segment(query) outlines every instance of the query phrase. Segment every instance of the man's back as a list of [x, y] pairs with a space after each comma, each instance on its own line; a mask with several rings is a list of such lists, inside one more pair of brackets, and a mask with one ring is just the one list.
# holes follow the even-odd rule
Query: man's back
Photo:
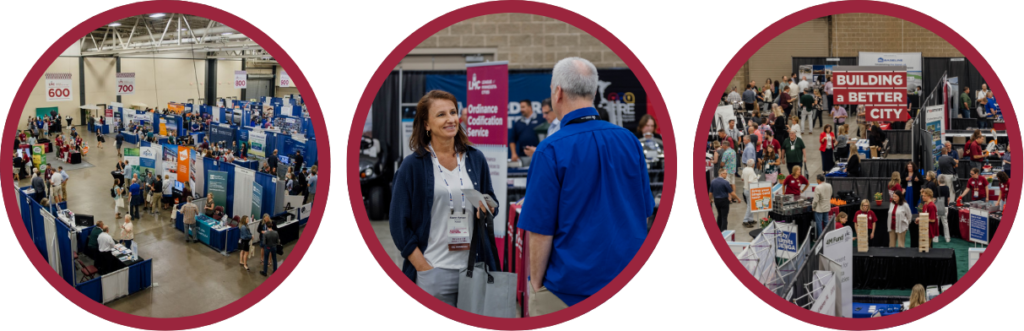
[[278, 232], [272, 229], [268, 229], [264, 234], [264, 241], [266, 245], [272, 249], [277, 246], [280, 242], [279, 236]]
[[606, 285], [630, 262], [642, 244], [647, 235], [646, 220], [653, 212], [654, 204], [642, 148], [635, 135], [623, 128], [598, 120], [578, 121], [597, 114], [594, 108], [581, 108], [564, 116], [563, 125], [558, 134], [543, 141], [537, 148], [529, 171], [526, 198], [519, 225], [522, 229], [539, 234], [553, 236], [553, 248], [544, 285], [569, 305], [584, 299]]
[[38, 176], [32, 178], [32, 185], [36, 192], [39, 193], [45, 192], [45, 182], [43, 178]]

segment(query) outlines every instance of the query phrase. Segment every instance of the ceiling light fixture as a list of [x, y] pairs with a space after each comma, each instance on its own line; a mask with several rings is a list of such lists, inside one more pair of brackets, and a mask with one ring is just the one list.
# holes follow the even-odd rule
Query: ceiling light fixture
[[149, 18], [160, 18], [166, 16], [166, 14], [164, 13], [155, 13], [150, 15], [149, 14]]
[[221, 34], [221, 35], [225, 36], [234, 34], [230, 32], [225, 32]]
[[108, 25], [111, 27], [114, 27], [121, 26], [121, 23], [115, 22]]

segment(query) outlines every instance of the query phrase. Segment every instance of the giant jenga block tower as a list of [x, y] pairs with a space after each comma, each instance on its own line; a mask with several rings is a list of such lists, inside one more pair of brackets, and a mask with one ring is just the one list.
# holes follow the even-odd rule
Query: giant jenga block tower
[[919, 230], [919, 252], [929, 252], [930, 250], [931, 238], [929, 238], [929, 217], [928, 213], [923, 213], [923, 212], [919, 214], [918, 226]]
[[857, 248], [858, 252], [867, 252], [869, 245], [868, 245], [870, 240], [868, 230], [868, 220], [867, 215], [859, 215], [856, 223], [857, 243]]

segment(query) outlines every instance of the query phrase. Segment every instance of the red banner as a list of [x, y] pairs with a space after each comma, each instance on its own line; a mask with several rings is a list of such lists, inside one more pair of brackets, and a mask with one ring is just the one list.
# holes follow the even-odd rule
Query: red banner
[[906, 88], [900, 88], [892, 90], [888, 89], [840, 89], [836, 88], [834, 91], [834, 103], [842, 105], [845, 104], [906, 104], [908, 101]]
[[467, 66], [467, 101], [468, 119], [467, 126], [469, 139], [472, 144], [479, 145], [506, 146], [507, 142], [508, 122], [508, 66], [506, 62], [499, 64], [488, 64]]
[[906, 72], [897, 72], [888, 71], [884, 72], [834, 72], [833, 75], [834, 88], [876, 88], [880, 87], [901, 88], [906, 89]]
[[909, 120], [908, 106], [905, 104], [900, 105], [888, 106], [866, 106], [865, 113], [865, 120], [870, 121], [897, 122], [903, 122]]

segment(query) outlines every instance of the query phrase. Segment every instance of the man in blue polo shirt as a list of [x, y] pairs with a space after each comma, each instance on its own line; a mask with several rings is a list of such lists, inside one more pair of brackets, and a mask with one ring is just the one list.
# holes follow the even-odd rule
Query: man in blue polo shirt
[[642, 147], [632, 132], [600, 119], [593, 105], [598, 86], [598, 74], [593, 64], [583, 58], [571, 57], [560, 61], [554, 66], [551, 85], [553, 110], [561, 117], [561, 127], [557, 135], [547, 138], [536, 147], [528, 175], [527, 190], [518, 227], [529, 232], [530, 269], [529, 282], [529, 316], [538, 316], [555, 312], [583, 301], [611, 282], [627, 265], [638, 251], [647, 235], [647, 218], [653, 214], [654, 203]]
[[541, 142], [535, 131], [537, 126], [546, 122], [544, 118], [536, 115], [532, 110], [532, 103], [529, 99], [520, 100], [521, 111], [522, 117], [514, 122], [509, 134], [509, 147], [511, 155], [510, 157], [513, 162], [522, 160], [523, 166], [529, 166], [531, 157], [526, 153], [527, 147], [535, 147]]

